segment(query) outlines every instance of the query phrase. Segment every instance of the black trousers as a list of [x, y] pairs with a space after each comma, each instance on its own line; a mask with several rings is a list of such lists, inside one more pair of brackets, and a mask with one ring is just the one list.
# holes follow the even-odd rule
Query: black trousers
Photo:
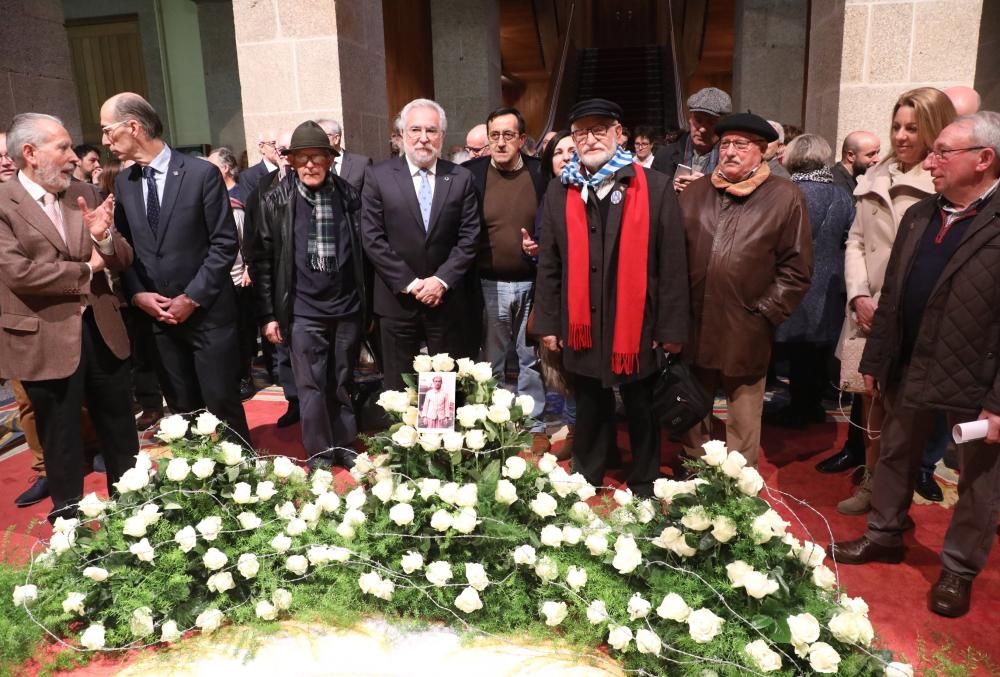
[[202, 310], [197, 310], [186, 322], [176, 325], [168, 325], [158, 321], [154, 324], [153, 331], [164, 375], [164, 391], [171, 409], [181, 414], [205, 408], [224, 422], [232, 431], [226, 435], [238, 442], [253, 445], [239, 392], [239, 363], [238, 330], [236, 322], [214, 324], [210, 315], [204, 315]]
[[[577, 414], [573, 453], [573, 468], [595, 486], [603, 485], [608, 456], [617, 448], [616, 432], [615, 401], [613, 389], [604, 387], [600, 380], [574, 374]], [[627, 484], [636, 495], [651, 496], [653, 483], [659, 476], [660, 458], [660, 428], [652, 409], [653, 389], [656, 376], [652, 376], [618, 386], [624, 402], [632, 456], [632, 464], [627, 476]]]
[[158, 374], [160, 370], [159, 360], [152, 330], [153, 320], [148, 314], [136, 307], [129, 306], [122, 308], [130, 340], [131, 354], [131, 371], [135, 398], [144, 410], [162, 409], [163, 405], [163, 395]]
[[[401, 374], [413, 372], [412, 360], [420, 351], [421, 343], [426, 342], [429, 354], [447, 353], [454, 358], [468, 357], [475, 358], [469, 351], [469, 342], [458, 321], [453, 321], [454, 313], [431, 312], [422, 313], [413, 318], [380, 317], [383, 358], [384, 388], [392, 390], [400, 390], [406, 387]], [[466, 317], [465, 322], [480, 322], [480, 317]]]
[[134, 465], [139, 446], [131, 402], [131, 386], [128, 360], [120, 360], [107, 348], [94, 319], [92, 310], [88, 308], [83, 317], [80, 362], [75, 372], [67, 378], [22, 382], [35, 411], [38, 432], [42, 447], [53, 507], [50, 519], [60, 516], [72, 516], [72, 507], [82, 498], [85, 460], [83, 438], [81, 434], [81, 411], [85, 403], [92, 420], [106, 465], [109, 494], [125, 471]]
[[822, 399], [826, 389], [831, 380], [828, 371], [828, 365], [832, 349], [831, 345], [808, 342], [792, 342], [784, 344], [789, 363], [789, 373], [790, 411], [805, 416], [822, 410]]
[[253, 288], [249, 287], [234, 286], [237, 303], [238, 320], [237, 324], [239, 357], [239, 379], [249, 379], [252, 375], [252, 365], [257, 352], [257, 340], [258, 330], [254, 310]]

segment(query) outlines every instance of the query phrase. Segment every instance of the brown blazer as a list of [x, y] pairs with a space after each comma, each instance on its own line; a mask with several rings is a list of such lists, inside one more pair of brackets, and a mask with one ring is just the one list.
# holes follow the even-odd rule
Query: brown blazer
[[[91, 305], [102, 337], [113, 354], [124, 360], [129, 354], [129, 341], [119, 310], [119, 302], [103, 273], [95, 274], [91, 281], [87, 264], [94, 246], [76, 199], [82, 195], [90, 208], [99, 205], [97, 190], [89, 184], [75, 181], [62, 195], [61, 204], [68, 243], [64, 242], [46, 213], [29, 195], [16, 177], [0, 186], [0, 377], [30, 381], [66, 378], [77, 369], [81, 357], [82, 323], [81, 304]], [[132, 263], [132, 247], [116, 232], [112, 233], [114, 255], [104, 257], [109, 270], [122, 271]]]

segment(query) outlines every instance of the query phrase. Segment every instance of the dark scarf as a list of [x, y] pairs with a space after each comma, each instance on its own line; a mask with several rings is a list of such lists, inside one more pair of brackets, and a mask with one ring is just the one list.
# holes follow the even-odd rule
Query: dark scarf
[[310, 267], [313, 271], [334, 272], [338, 271], [337, 252], [337, 224], [334, 216], [333, 201], [337, 198], [332, 171], [327, 173], [326, 182], [317, 190], [313, 190], [303, 184], [297, 177], [293, 179], [299, 193], [312, 208], [311, 225], [307, 242], [307, 251]]

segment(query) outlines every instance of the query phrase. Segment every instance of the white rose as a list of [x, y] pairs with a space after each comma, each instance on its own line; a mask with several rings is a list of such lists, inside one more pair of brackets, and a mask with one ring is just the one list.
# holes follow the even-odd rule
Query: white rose
[[366, 515], [360, 510], [353, 509], [345, 511], [343, 519], [343, 523], [347, 524], [353, 527], [358, 526], [365, 523], [367, 519]]
[[471, 483], [467, 483], [459, 488], [455, 495], [454, 504], [461, 507], [475, 507], [478, 502], [478, 485]]
[[330, 562], [330, 552], [327, 546], [322, 544], [316, 545], [314, 544], [308, 548], [306, 556], [310, 564], [314, 566], [320, 566]]
[[125, 520], [123, 527], [123, 534], [137, 538], [145, 535], [147, 528], [146, 522], [142, 515], [133, 515]]
[[455, 413], [458, 423], [465, 428], [474, 428], [479, 420], [478, 409], [475, 405], [467, 405], [466, 406], [458, 407]]
[[329, 514], [335, 513], [339, 509], [341, 502], [340, 498], [334, 491], [329, 491], [317, 497], [316, 506], [322, 513]]
[[292, 461], [292, 460], [285, 456], [277, 456], [272, 459], [272, 470], [275, 476], [281, 479], [287, 479], [293, 473], [296, 466]]
[[719, 466], [728, 458], [728, 452], [725, 443], [719, 440], [712, 440], [702, 445], [704, 452], [701, 460], [711, 466]]
[[85, 602], [86, 596], [84, 593], [76, 592], [70, 592], [66, 597], [62, 603], [63, 613], [70, 614], [83, 615], [85, 608]]
[[476, 511], [472, 508], [463, 508], [453, 515], [452, 526], [455, 530], [462, 534], [468, 534], [474, 531], [478, 523]]
[[390, 519], [398, 526], [403, 526], [412, 523], [414, 518], [414, 512], [411, 505], [404, 503], [395, 504], [390, 510], [389, 515]]
[[540, 539], [542, 544], [549, 547], [558, 548], [562, 546], [562, 530], [557, 526], [549, 524], [545, 526], [540, 533]]
[[184, 480], [190, 472], [190, 467], [188, 461], [183, 458], [172, 458], [167, 465], [165, 474], [168, 480], [175, 482], [180, 482]]
[[412, 366], [415, 372], [420, 373], [430, 372], [433, 368], [432, 359], [429, 355], [420, 354], [415, 357], [413, 361]]
[[471, 370], [471, 373], [475, 381], [479, 383], [483, 383], [488, 381], [493, 378], [493, 372], [492, 365], [487, 362], [479, 362], [474, 364]]
[[222, 523], [221, 517], [215, 516], [210, 516], [201, 520], [196, 527], [198, 531], [206, 541], [212, 541], [216, 539], [221, 531]]
[[497, 388], [493, 393], [491, 400], [492, 404], [504, 409], [508, 409], [513, 405], [515, 398], [515, 394], [503, 388]]
[[601, 534], [596, 533], [588, 535], [584, 543], [591, 555], [596, 556], [601, 556], [608, 550], [608, 543], [606, 537]]
[[636, 647], [640, 653], [658, 655], [661, 650], [661, 640], [655, 633], [647, 629], [643, 628], [637, 631], [635, 637]]
[[441, 486], [441, 480], [430, 478], [421, 478], [417, 484], [420, 493], [420, 497], [424, 500], [428, 500], [437, 493]]
[[568, 569], [565, 578], [567, 585], [574, 591], [578, 591], [586, 585], [588, 578], [586, 570], [580, 567], [574, 566], [571, 565]]
[[818, 588], [829, 591], [836, 587], [837, 581], [834, 572], [825, 565], [820, 565], [812, 570], [812, 581]]
[[479, 591], [484, 590], [489, 584], [489, 580], [486, 571], [482, 564], [478, 563], [465, 563], [465, 571], [466, 579], [473, 588]]
[[683, 557], [690, 557], [696, 554], [696, 549], [688, 545], [684, 532], [672, 526], [664, 528], [657, 538], [653, 540], [653, 544]]
[[451, 514], [447, 510], [439, 509], [432, 514], [430, 525], [435, 531], [444, 532], [451, 528], [453, 521]]
[[84, 497], [79, 504], [80, 511], [88, 518], [95, 518], [99, 516], [104, 512], [106, 505], [95, 493], [91, 492]]
[[371, 491], [372, 495], [376, 496], [381, 502], [386, 503], [390, 500], [394, 490], [394, 484], [392, 478], [387, 478], [379, 481], [372, 487]]
[[222, 593], [235, 587], [235, 583], [230, 572], [220, 572], [209, 577], [207, 584], [208, 590], [218, 593]]
[[240, 464], [243, 459], [242, 449], [239, 445], [226, 441], [219, 442], [220, 455], [222, 462], [228, 466], [234, 466]]
[[547, 556], [542, 556], [536, 562], [534, 568], [535, 573], [545, 584], [556, 580], [559, 576], [559, 569], [558, 565], [554, 560]]
[[521, 456], [510, 456], [505, 460], [502, 472], [503, 476], [513, 480], [521, 479], [527, 468], [527, 463]]
[[556, 499], [549, 494], [542, 492], [537, 495], [530, 503], [531, 510], [540, 517], [545, 518], [554, 516], [558, 505]]
[[416, 445], [419, 439], [419, 435], [417, 431], [413, 426], [407, 425], [403, 425], [391, 435], [391, 439], [394, 444], [403, 448], [411, 448]]
[[254, 513], [247, 511], [240, 513], [237, 517], [237, 519], [240, 524], [242, 529], [247, 530], [253, 530], [257, 528], [262, 524], [262, 520]]
[[304, 575], [308, 569], [309, 565], [308, 559], [304, 556], [300, 555], [292, 555], [286, 559], [285, 567], [288, 571], [298, 576]]
[[187, 432], [188, 428], [188, 423], [181, 415], [175, 414], [161, 419], [156, 436], [167, 443], [183, 438]]
[[380, 393], [376, 403], [387, 412], [405, 412], [410, 405], [410, 399], [407, 392], [386, 390]]
[[91, 566], [85, 568], [83, 572], [84, 576], [96, 582], [103, 582], [109, 577], [109, 573], [105, 568]]
[[626, 652], [632, 639], [632, 630], [626, 626], [610, 624], [609, 627], [608, 644], [615, 649], [622, 652]]
[[900, 662], [891, 662], [886, 667], [884, 677], [914, 677], [914, 670], [912, 665]]
[[646, 617], [651, 609], [651, 603], [645, 599], [638, 592], [633, 594], [628, 603], [627, 608], [628, 613], [631, 620], [636, 620]]
[[651, 500], [647, 499], [641, 501], [635, 506], [636, 518], [641, 524], [647, 524], [655, 518], [657, 513]]
[[310, 526], [315, 526], [315, 522], [318, 520], [320, 512], [317, 506], [314, 503], [308, 502], [303, 504], [299, 511], [299, 517], [304, 521], [310, 524]]
[[452, 579], [453, 575], [450, 563], [439, 560], [428, 564], [425, 569], [425, 575], [428, 582], [437, 587], [442, 587]]
[[535, 405], [534, 398], [530, 395], [526, 394], [522, 394], [517, 396], [515, 401], [525, 417], [531, 416]]
[[837, 603], [845, 609], [862, 615], [867, 617], [869, 610], [867, 603], [860, 597], [851, 598], [845, 594], [842, 594]]
[[146, 538], [142, 538], [139, 542], [132, 545], [129, 549], [130, 553], [134, 554], [140, 561], [147, 562], [151, 562], [155, 556], [155, 551]]
[[815, 617], [808, 613], [803, 613], [787, 617], [787, 623], [789, 627], [792, 643], [796, 648], [799, 655], [804, 657], [807, 645], [811, 644], [818, 639], [820, 632], [820, 627], [819, 623]]
[[665, 596], [656, 611], [657, 615], [661, 618], [678, 622], [685, 622], [689, 616], [691, 612], [690, 608], [679, 594], [671, 592]]
[[232, 497], [233, 502], [240, 504], [247, 504], [256, 503], [259, 499], [252, 494], [252, 488], [250, 484], [244, 482], [240, 482], [234, 485]]
[[75, 532], [66, 532], [62, 533], [56, 532], [51, 536], [49, 543], [50, 549], [57, 555], [64, 553], [71, 548], [75, 542]]
[[838, 672], [841, 657], [832, 646], [824, 642], [816, 642], [810, 646], [808, 655], [811, 668], [818, 673], [825, 673], [834, 674]]
[[742, 468], [746, 466], [747, 462], [746, 458], [739, 451], [732, 451], [728, 453], [725, 461], [721, 465], [721, 469], [726, 476], [737, 480], [740, 476]]
[[705, 608], [701, 608], [690, 613], [687, 620], [690, 635], [693, 641], [702, 644], [711, 642], [714, 637], [719, 633], [724, 622], [724, 620], [715, 614], [709, 609]]
[[[583, 482], [578, 485], [576, 489], [576, 495], [581, 501], [585, 501], [596, 495], [596, 488], [583, 480]], [[575, 473], [570, 477], [576, 477], [580, 473]]]
[[255, 609], [256, 616], [264, 620], [275, 620], [277, 616], [277, 610], [272, 603], [266, 600], [262, 600], [256, 604]]
[[711, 517], [708, 515], [703, 506], [698, 505], [692, 507], [687, 510], [686, 514], [682, 517], [681, 522], [686, 528], [696, 531], [703, 531], [709, 529], [712, 525]]
[[575, 545], [579, 543], [583, 535], [582, 529], [571, 525], [567, 525], [562, 528], [562, 541], [568, 545]]
[[719, 543], [726, 543], [732, 539], [737, 533], [737, 526], [734, 520], [726, 516], [717, 516], [712, 521], [712, 535]]
[[255, 554], [251, 553], [242, 553], [238, 559], [237, 566], [238, 571], [244, 578], [251, 579], [257, 576], [260, 566], [259, 562]]
[[455, 607], [465, 613], [471, 613], [482, 608], [483, 604], [477, 591], [472, 587], [466, 587], [463, 591], [454, 601]]
[[777, 582], [768, 578], [766, 574], [755, 571], [751, 571], [746, 573], [742, 580], [742, 584], [748, 595], [756, 599], [760, 599], [777, 591], [779, 586]]
[[200, 414], [195, 421], [194, 432], [199, 435], [205, 436], [209, 436], [216, 432], [217, 428], [221, 422], [218, 418], [206, 410]]
[[759, 545], [767, 542], [776, 536], [781, 538], [785, 533], [785, 529], [789, 523], [782, 520], [778, 514], [772, 509], [768, 509], [765, 513], [755, 518], [752, 523], [751, 528], [753, 535], [754, 543]]
[[513, 557], [515, 564], [522, 565], [533, 566], [536, 562], [536, 550], [531, 546], [526, 544], [517, 547], [513, 552]]
[[613, 557], [612, 565], [622, 574], [628, 574], [635, 570], [642, 561], [641, 553], [636, 549], [634, 550], [627, 550], [616, 552], [614, 559]]
[[350, 510], [359, 509], [366, 503], [366, 494], [362, 486], [358, 486], [347, 494], [344, 499], [346, 508]]
[[455, 360], [446, 353], [440, 353], [433, 356], [431, 360], [433, 371], [438, 372], [449, 372], [455, 370]]
[[281, 588], [277, 588], [272, 594], [271, 600], [276, 608], [283, 611], [290, 608], [292, 601], [292, 595], [288, 590]]
[[181, 638], [181, 633], [175, 620], [166, 620], [161, 626], [160, 642], [169, 643], [175, 642]]
[[764, 485], [763, 479], [757, 470], [752, 467], [743, 467], [740, 471], [737, 481], [737, 486], [740, 492], [748, 496], [757, 496]]
[[544, 474], [550, 474], [558, 465], [558, 459], [553, 454], [546, 452], [541, 458], [538, 463], [538, 470]]
[[187, 526], [176, 532], [174, 536], [174, 540], [178, 545], [183, 553], [187, 553], [196, 545], [197, 539], [197, 535], [193, 527]]
[[311, 479], [311, 492], [316, 496], [321, 495], [329, 490], [333, 482], [333, 474], [327, 470], [321, 468], [317, 468], [312, 472]]
[[271, 500], [277, 492], [273, 481], [262, 481], [257, 484], [255, 493], [257, 497], [264, 501]]
[[228, 558], [226, 554], [216, 548], [212, 547], [206, 551], [203, 557], [203, 563], [208, 570], [217, 570], [223, 567], [228, 562]]
[[459, 431], [447, 431], [441, 435], [441, 441], [443, 448], [447, 451], [452, 452], [461, 451], [464, 447], [465, 435]]
[[747, 644], [744, 650], [750, 657], [758, 669], [762, 672], [769, 672], [781, 669], [781, 655], [774, 651], [770, 648], [765, 640], [759, 639]]
[[798, 553], [798, 558], [801, 563], [810, 568], [821, 566], [825, 558], [825, 551], [823, 547], [813, 542], [807, 541], [803, 541], [801, 550]]
[[37, 599], [38, 593], [37, 586], [33, 584], [15, 586], [13, 593], [13, 603], [15, 607], [28, 606]]
[[132, 468], [125, 471], [119, 480], [114, 485], [121, 494], [139, 491], [148, 485], [149, 479], [148, 471], [140, 468]]
[[497, 484], [494, 497], [497, 502], [506, 505], [510, 505], [518, 500], [517, 492], [513, 483], [506, 479], [500, 479]]
[[604, 600], [593, 600], [588, 606], [586, 613], [589, 623], [596, 625], [607, 621], [609, 617]]
[[205, 479], [211, 476], [214, 472], [216, 463], [214, 460], [206, 458], [200, 458], [191, 466], [191, 472], [199, 479]]
[[835, 638], [842, 642], [860, 644], [869, 647], [874, 637], [874, 632], [870, 621], [864, 615], [851, 611], [844, 611], [834, 615], [829, 622], [828, 627]]
[[270, 545], [276, 552], [283, 553], [287, 551], [291, 546], [291, 540], [284, 532], [278, 534], [271, 540]]
[[195, 621], [195, 625], [202, 630], [203, 633], [208, 634], [213, 632], [219, 628], [224, 617], [221, 611], [212, 608], [206, 610], [199, 614]]
[[470, 450], [477, 451], [483, 449], [487, 441], [487, 439], [485, 431], [480, 429], [474, 429], [468, 431], [465, 435], [465, 444]]
[[421, 447], [424, 451], [431, 452], [437, 451], [441, 448], [443, 439], [442, 434], [437, 432], [424, 432], [420, 434], [418, 441]]
[[563, 602], [547, 601], [542, 604], [541, 612], [545, 619], [545, 624], [551, 627], [558, 626], [566, 617], [568, 613], [567, 605]]
[[575, 488], [574, 482], [570, 479], [570, 475], [561, 467], [557, 467], [549, 473], [548, 480], [551, 485], [553, 490], [559, 497], [564, 498], [571, 494]]
[[616, 489], [613, 494], [614, 501], [620, 506], [626, 506], [632, 503], [633, 499], [633, 495], [630, 489]]
[[102, 649], [105, 645], [105, 629], [103, 624], [96, 623], [90, 625], [82, 634], [80, 638], [81, 644], [86, 648], [90, 650], [95, 651]]
[[298, 514], [294, 504], [290, 501], [286, 501], [283, 503], [275, 506], [275, 512], [278, 518], [288, 521], [295, 518]]
[[456, 360], [459, 376], [471, 375], [475, 362], [469, 358], [460, 358]]

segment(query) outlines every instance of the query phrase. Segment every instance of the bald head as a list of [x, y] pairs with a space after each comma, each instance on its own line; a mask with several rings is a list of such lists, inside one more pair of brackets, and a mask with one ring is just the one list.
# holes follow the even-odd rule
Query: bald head
[[101, 108], [101, 114], [102, 126], [107, 113], [107, 118], [113, 118], [118, 121], [134, 120], [149, 139], [158, 139], [162, 137], [163, 131], [162, 122], [156, 111], [149, 102], [140, 95], [132, 92], [122, 92], [107, 99]]
[[842, 146], [841, 163], [853, 176], [860, 176], [880, 160], [880, 139], [871, 132], [858, 130], [850, 133], [845, 138]]
[[476, 158], [490, 155], [490, 150], [487, 133], [487, 124], [479, 124], [474, 127], [467, 133], [466, 142], [466, 149], [469, 153], [471, 158]]
[[979, 111], [981, 103], [981, 98], [978, 92], [973, 88], [966, 86], [953, 86], [943, 90], [952, 103], [958, 116], [970, 115]]

